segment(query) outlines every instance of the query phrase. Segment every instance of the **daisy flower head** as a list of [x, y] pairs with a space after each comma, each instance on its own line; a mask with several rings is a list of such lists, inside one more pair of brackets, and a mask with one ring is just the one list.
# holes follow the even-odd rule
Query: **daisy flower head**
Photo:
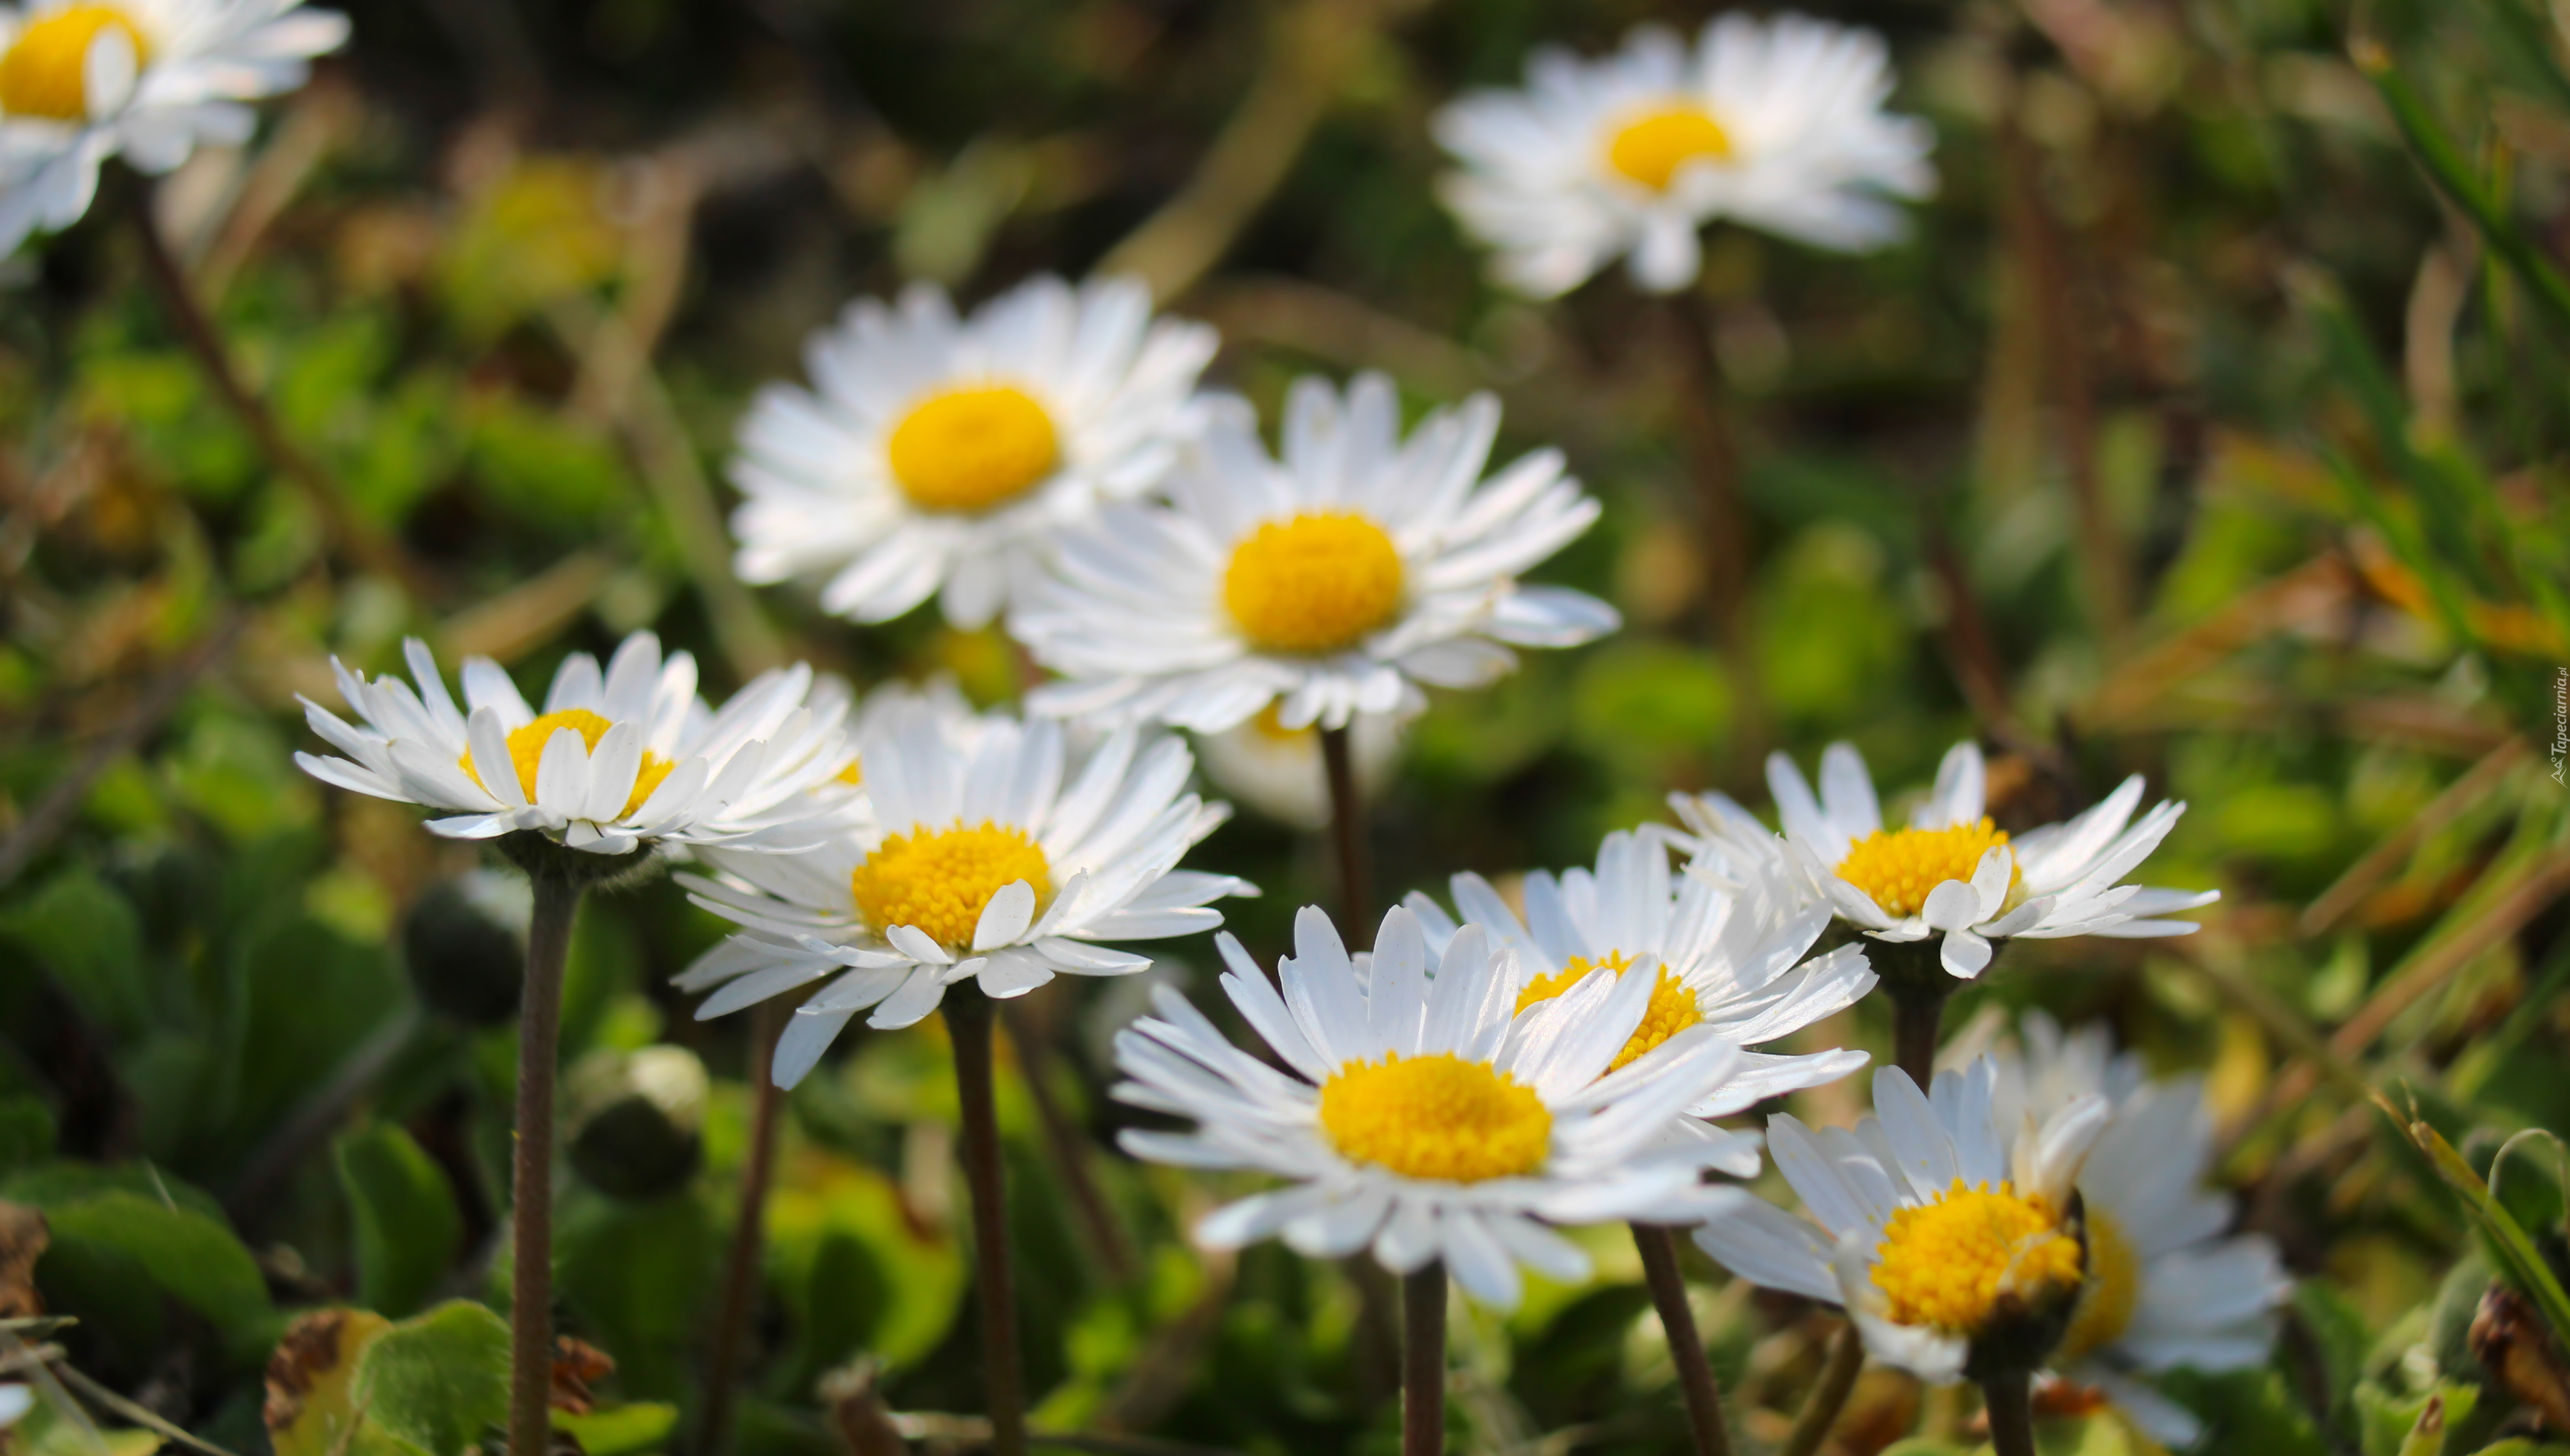
[[27, 0], [18, 6], [0, 4], [0, 257], [12, 253], [31, 232], [67, 228], [88, 211], [103, 163], [119, 155], [139, 171], [160, 175], [176, 169], [202, 143], [235, 144], [247, 139], [255, 121], [247, 103], [303, 85], [311, 58], [341, 47], [350, 32], [345, 16], [284, 0]]
[[1810, 1215], [1800, 1218], [1735, 1189], [1694, 1234], [1700, 1247], [1743, 1279], [1845, 1308], [1874, 1356], [1934, 1384], [2038, 1367], [2059, 1342], [2087, 1278], [2086, 1250], [2074, 1201], [2077, 1180], [2109, 1118], [2106, 1100], [2093, 1094], [2074, 1099], [2043, 1118], [2002, 1127], [1994, 1109], [1998, 1064], [1985, 1057], [1966, 1072], [1939, 1074], [1928, 1096], [1900, 1068], [1881, 1068], [1874, 1078], [1875, 1111], [1852, 1129], [1814, 1129], [1783, 1113], [1769, 1119], [1768, 1148]]
[[[1225, 730], [1197, 735], [1196, 748], [1208, 779], [1234, 799], [1285, 824], [1314, 831], [1327, 826], [1332, 812], [1325, 759], [1317, 728], [1285, 728], [1280, 721], [1280, 704], [1274, 703]], [[1357, 714], [1350, 723], [1351, 762], [1360, 796], [1372, 799], [1394, 772], [1406, 724], [1399, 714]]]
[[346, 757], [296, 753], [296, 762], [315, 777], [352, 791], [448, 811], [427, 826], [439, 835], [476, 840], [526, 832], [570, 848], [608, 857], [662, 846], [724, 845], [751, 850], [791, 849], [810, 842], [844, 790], [832, 783], [851, 760], [842, 705], [808, 706], [812, 672], [802, 665], [761, 675], [715, 712], [697, 699], [695, 662], [685, 652], [663, 656], [656, 636], [641, 631], [625, 639], [604, 670], [585, 652], [564, 660], [538, 713], [497, 663], [477, 657], [462, 664], [463, 706], [456, 705], [426, 644], [408, 639], [403, 648], [416, 685], [389, 675], [371, 681], [332, 660], [342, 698], [360, 720], [353, 726], [304, 699], [308, 726]]
[[746, 497], [732, 518], [738, 575], [753, 584], [817, 578], [823, 609], [861, 622], [885, 622], [937, 595], [945, 619], [967, 630], [989, 624], [1044, 555], [1053, 532], [1158, 483], [1193, 426], [1192, 392], [1218, 341], [1209, 326], [1152, 317], [1148, 291], [1133, 279], [1093, 280], [1076, 286], [1047, 275], [1027, 282], [960, 318], [942, 289], [914, 283], [893, 306], [863, 298], [807, 344], [808, 387], [774, 383], [759, 393], [741, 430], [731, 477]]
[[1617, 54], [1592, 62], [1548, 46], [1530, 57], [1524, 90], [1482, 90], [1447, 106], [1434, 121], [1437, 139], [1463, 168], [1442, 180], [1441, 197], [1467, 228], [1498, 251], [1493, 270], [1502, 284], [1537, 298], [1564, 294], [1621, 254], [1636, 285], [1655, 293], [1684, 289], [1698, 276], [1700, 227], [1722, 217], [1803, 243], [1844, 252], [1868, 250], [1904, 237], [1908, 223], [1895, 201], [1926, 199], [1935, 189], [1928, 124], [1883, 110], [1895, 81], [1882, 37], [1790, 13], [1765, 22], [1732, 12], [1707, 24], [1694, 47], [1658, 25], [1636, 28]]
[[2022, 1022], [2020, 1048], [2000, 1050], [1993, 1109], [2003, 1127], [2027, 1115], [2046, 1118], [2088, 1096], [2103, 1097], [2112, 1115], [2078, 1178], [2088, 1244], [2089, 1277], [2050, 1368], [2063, 1380], [2100, 1390], [2157, 1441], [2178, 1448], [2202, 1436], [2201, 1421], [2139, 1378], [2180, 1367], [2217, 1371], [2257, 1366], [2267, 1360], [2291, 1286], [2274, 1243], [2258, 1235], [2224, 1236], [2234, 1217], [2232, 1199], [2206, 1186], [2216, 1149], [2201, 1076], [2151, 1081], [2137, 1053], [2115, 1054], [2103, 1024], [2065, 1035], [2050, 1018], [2032, 1012]]
[[1481, 687], [1513, 669], [1512, 647], [1571, 647], [1614, 629], [1619, 619], [1607, 605], [1567, 589], [1523, 585], [1515, 578], [1585, 531], [1600, 509], [1564, 471], [1559, 452], [1539, 449], [1484, 479], [1500, 412], [1490, 395], [1431, 413], [1404, 436], [1396, 391], [1387, 376], [1367, 372], [1342, 392], [1319, 378], [1299, 379], [1288, 394], [1279, 459], [1267, 454], [1247, 406], [1234, 399], [1209, 408], [1205, 432], [1168, 480], [1169, 504], [1110, 508], [1090, 527], [1065, 534], [1054, 575], [1034, 589], [1010, 625], [1041, 662], [1069, 680], [1037, 690], [1038, 712], [1119, 721], [1156, 719], [1202, 732], [1221, 732], [1275, 704], [1278, 726], [1344, 728], [1357, 714], [1415, 713], [1425, 702], [1420, 686]]
[[1231, 935], [1220, 936], [1224, 992], [1286, 1070], [1239, 1049], [1173, 988], [1155, 989], [1155, 1012], [1117, 1035], [1118, 1100], [1198, 1124], [1192, 1132], [1125, 1131], [1121, 1146], [1138, 1158], [1195, 1169], [1259, 1171], [1290, 1183], [1221, 1208], [1193, 1229], [1200, 1244], [1231, 1248], [1276, 1234], [1305, 1256], [1337, 1258], [1369, 1247], [1382, 1266], [1405, 1275], [1440, 1259], [1469, 1293], [1492, 1307], [1512, 1308], [1521, 1296], [1520, 1264], [1564, 1282], [1587, 1277], [1589, 1259], [1551, 1227], [1621, 1219], [1692, 1223], [1706, 1206], [1705, 1170], [1751, 1177], [1759, 1166], [1756, 1140], [1684, 1117], [1684, 1108], [1715, 1099], [1744, 1066], [1743, 1053], [1708, 1027], [1689, 1028], [1625, 1067], [1609, 1069], [1649, 1007], [1651, 983], [1599, 967], [1561, 995], [1516, 1013], [1517, 955], [1504, 938], [1468, 924], [1433, 954], [1420, 919], [1401, 906], [1385, 915], [1363, 977], [1327, 914], [1307, 906], [1296, 919], [1294, 954], [1279, 960], [1274, 986]]
[[[1519, 1012], [1562, 995], [1599, 968], [1652, 983], [1645, 1014], [1610, 1062], [1614, 1069], [1638, 1060], [1681, 1032], [1701, 1025], [1742, 1049], [1772, 1042], [1857, 1002], [1876, 984], [1861, 949], [1851, 945], [1804, 960], [1830, 918], [1826, 912], [1762, 885], [1737, 894], [1671, 871], [1667, 849], [1658, 837], [1617, 830], [1602, 841], [1595, 868], [1529, 873], [1522, 879], [1522, 918], [1487, 879], [1469, 872], [1453, 876], [1451, 890], [1458, 917], [1483, 926], [1514, 952], [1521, 979], [1511, 990]], [[1766, 1098], [1838, 1080], [1868, 1062], [1864, 1051], [1838, 1050], [1794, 1057], [1748, 1053], [1716, 1099], [1687, 1109], [1699, 1119], [1732, 1115]], [[1415, 891], [1403, 902], [1419, 918], [1433, 951], [1441, 951], [1458, 929], [1458, 920], [1427, 895]]]
[[995, 1000], [1025, 995], [1061, 973], [1107, 976], [1145, 970], [1149, 959], [1099, 942], [1161, 939], [1219, 927], [1218, 897], [1257, 893], [1237, 878], [1176, 868], [1184, 853], [1221, 822], [1228, 810], [1185, 791], [1193, 762], [1182, 740], [1124, 729], [1074, 761], [1060, 725], [989, 716], [964, 734], [930, 705], [913, 703], [872, 722], [857, 741], [871, 813], [803, 854], [723, 857], [719, 876], [680, 876], [696, 903], [745, 927], [677, 978], [681, 990], [711, 992], [697, 1010], [698, 1020], [724, 1014], [827, 978], [785, 1031], [774, 1060], [776, 1085], [794, 1086], [856, 1012], [872, 1009], [867, 1024], [885, 1030], [913, 1025], [938, 1008], [949, 988], [968, 980]]
[[1834, 743], [1823, 753], [1818, 795], [1787, 755], [1771, 754], [1766, 773], [1785, 830], [1780, 838], [1722, 795], [1672, 795], [1671, 803], [1709, 862], [1734, 865], [1785, 856], [1813, 895], [1866, 935], [1891, 945], [1937, 941], [1938, 964], [1952, 978], [1976, 978], [1994, 956], [1993, 941], [2090, 935], [2135, 938], [2188, 934], [2197, 924], [2161, 917], [2213, 903], [2220, 892], [2145, 888], [2120, 881], [2159, 845], [2186, 809], [2184, 802], [2162, 801], [2135, 820], [2145, 781], [2136, 773], [2083, 814], [2012, 838], [1986, 815], [1984, 762], [1977, 747], [1966, 740], [1944, 755], [1932, 791], [1916, 807], [1906, 828], [1886, 829], [1875, 788], [1862, 756], [1847, 742]]

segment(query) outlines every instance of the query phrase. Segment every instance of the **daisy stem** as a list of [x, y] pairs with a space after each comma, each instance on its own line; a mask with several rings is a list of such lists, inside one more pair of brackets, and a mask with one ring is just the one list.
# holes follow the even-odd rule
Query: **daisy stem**
[[2021, 1369], [1991, 1373], [1981, 1381], [1994, 1456], [2037, 1456], [2032, 1425], [2030, 1372]]
[[1865, 1353], [1861, 1334], [1852, 1321], [1843, 1324], [1832, 1341], [1823, 1373], [1806, 1400], [1777, 1456], [1812, 1456], [1830, 1432], [1852, 1394], [1864, 1364]]
[[1930, 1087], [1939, 1040], [1943, 1008], [1948, 994], [1941, 988], [1915, 986], [1891, 991], [1894, 1016], [1896, 1063], [1924, 1093]]
[[1649, 1289], [1662, 1324], [1679, 1378], [1694, 1434], [1697, 1456], [1730, 1456], [1731, 1446], [1718, 1386], [1695, 1321], [1680, 1266], [1678, 1245], [1671, 1227], [1636, 1221], [1630, 1226]]
[[1341, 880], [1341, 926], [1348, 937], [1365, 937], [1373, 922], [1369, 891], [1369, 861], [1364, 807], [1357, 788], [1349, 727], [1324, 728], [1319, 731], [1331, 802], [1334, 849]]
[[550, 1449], [550, 1400], [552, 1389], [552, 1168], [556, 1129], [556, 1080], [563, 981], [573, 925], [584, 883], [571, 872], [539, 863], [530, 867], [533, 901], [522, 994], [513, 1176], [510, 1448], [514, 1456], [544, 1456]]
[[956, 987], [942, 1005], [952, 1039], [962, 1124], [963, 1154], [977, 1246], [976, 1282], [981, 1318], [988, 1414], [992, 1425], [991, 1451], [1000, 1456], [1023, 1456], [1027, 1448], [1004, 1182], [995, 1093], [993, 1035], [994, 1005], [976, 984]]
[[751, 1015], [749, 1075], [753, 1096], [750, 1145], [742, 1173], [733, 1234], [728, 1251], [697, 1448], [698, 1456], [717, 1456], [726, 1440], [732, 1393], [747, 1327], [754, 1314], [758, 1289], [764, 1212], [783, 1097], [772, 1078], [773, 1053], [789, 1012], [780, 1000], [762, 1002]]
[[1442, 1261], [1434, 1261], [1404, 1277], [1403, 1456], [1442, 1456], [1445, 1449], [1445, 1401], [1447, 1278]]

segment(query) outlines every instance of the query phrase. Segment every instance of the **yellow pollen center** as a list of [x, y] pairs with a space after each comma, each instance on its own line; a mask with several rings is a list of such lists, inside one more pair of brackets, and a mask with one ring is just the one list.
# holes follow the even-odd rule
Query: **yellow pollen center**
[[1526, 1174], [1540, 1166], [1548, 1150], [1551, 1116], [1533, 1091], [1486, 1064], [1444, 1053], [1411, 1058], [1389, 1053], [1381, 1063], [1350, 1062], [1320, 1088], [1320, 1123], [1340, 1153], [1353, 1162], [1380, 1165], [1413, 1180], [1471, 1183]]
[[1652, 191], [1665, 191], [1680, 168], [1697, 160], [1724, 161], [1734, 155], [1730, 135], [1702, 109], [1683, 102], [1643, 116], [1626, 124], [1612, 136], [1607, 149], [1607, 163], [1616, 173]]
[[2079, 1242], [2060, 1227], [2058, 1215], [2041, 1196], [2019, 1198], [2010, 1185], [1967, 1187], [1958, 1179], [1930, 1204], [1901, 1209], [1892, 1216], [1878, 1249], [1871, 1280], [1889, 1297], [1892, 1321], [1969, 1336], [1979, 1334], [2005, 1296], [2030, 1301], [2048, 1292], [2076, 1288], [2083, 1276]]
[[[1898, 917], [1919, 913], [1934, 886], [1952, 880], [1969, 881], [1987, 849], [2008, 844], [2008, 835], [1985, 816], [1975, 823], [1934, 830], [1910, 828], [1889, 832], [1880, 830], [1854, 843], [1837, 868], [1837, 876], [1869, 894], [1886, 913]], [[2019, 875], [2011, 850], [2010, 884], [2013, 888]]]
[[892, 432], [887, 448], [891, 470], [899, 487], [914, 505], [928, 511], [970, 513], [986, 510], [1021, 494], [1051, 475], [1060, 461], [1060, 445], [1054, 421], [1042, 405], [1017, 388], [998, 386], [955, 390], [929, 397], [915, 406]]
[[1262, 738], [1282, 743], [1294, 743], [1313, 736], [1315, 730], [1310, 725], [1295, 729], [1284, 727], [1281, 722], [1282, 700], [1275, 700], [1251, 719], [1253, 730]]
[[89, 115], [86, 87], [87, 58], [97, 37], [112, 28], [122, 33], [134, 50], [138, 68], [149, 59], [149, 46], [141, 30], [122, 11], [107, 5], [75, 4], [27, 25], [0, 59], [0, 114], [41, 117], [76, 123]]
[[1370, 519], [1352, 512], [1300, 514], [1288, 521], [1266, 523], [1235, 548], [1223, 580], [1224, 603], [1241, 632], [1259, 649], [1282, 654], [1325, 655], [1350, 649], [1394, 618], [1401, 604], [1405, 577], [1400, 556], [1388, 534]]
[[1053, 891], [1049, 864], [1041, 847], [1024, 830], [987, 820], [977, 828], [958, 822], [943, 831], [916, 827], [909, 836], [892, 835], [851, 873], [854, 902], [869, 924], [879, 931], [902, 925], [915, 927], [943, 946], [960, 949], [970, 945], [986, 905], [999, 890], [1022, 879], [1030, 883], [1040, 908]]
[[[543, 752], [558, 730], [569, 728], [579, 733], [587, 748], [593, 752], [612, 725], [602, 716], [587, 710], [573, 709], [541, 716], [507, 734], [507, 747], [522, 791], [533, 801]], [[675, 762], [647, 748], [642, 753], [635, 785], [619, 817], [634, 813], [672, 771]], [[488, 789], [469, 748], [458, 763], [476, 783]]]
[[2088, 1276], [2069, 1326], [2054, 1357], [2054, 1365], [2065, 1368], [2114, 1342], [2130, 1327], [2137, 1307], [2140, 1282], [2139, 1259], [2118, 1223], [2091, 1206], [2084, 1216], [2088, 1247]]
[[833, 777], [836, 781], [853, 786], [862, 786], [864, 782], [861, 759], [852, 759], [849, 764]]
[[[1645, 1016], [1606, 1070], [1619, 1070], [1702, 1019], [1694, 991], [1662, 965], [1659, 969]], [[1519, 992], [1513, 1011], [1522, 1012], [1534, 1004], [1557, 997], [1600, 966], [1613, 969], [1619, 977], [1632, 965], [1632, 958], [1619, 951], [1612, 951], [1597, 961], [1573, 956], [1559, 972], [1535, 978]]]

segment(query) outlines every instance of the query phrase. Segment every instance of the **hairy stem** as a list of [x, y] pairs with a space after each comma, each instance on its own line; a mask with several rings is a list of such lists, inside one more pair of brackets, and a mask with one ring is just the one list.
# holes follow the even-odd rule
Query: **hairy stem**
[[1403, 1401], [1403, 1456], [1443, 1456], [1445, 1445], [1445, 1399], [1447, 1278], [1442, 1262], [1432, 1262], [1403, 1278], [1404, 1318]]
[[1333, 845], [1341, 883], [1340, 925], [1351, 944], [1370, 939], [1372, 921], [1366, 815], [1356, 782], [1350, 728], [1322, 728], [1320, 734], [1331, 802]]
[[1632, 1222], [1631, 1230], [1680, 1381], [1691, 1424], [1697, 1456], [1730, 1456], [1731, 1447], [1718, 1386], [1693, 1316], [1681, 1270], [1675, 1232], [1666, 1225]]
[[2032, 1424], [2030, 1372], [2020, 1369], [1990, 1374], [1981, 1382], [1995, 1456], [2037, 1456]]
[[1832, 1341], [1823, 1374], [1808, 1396], [1777, 1456], [1813, 1456], [1829, 1433], [1852, 1395], [1866, 1356], [1862, 1336], [1852, 1321], [1844, 1323]]
[[553, 1345], [551, 1325], [552, 1163], [556, 1134], [556, 1080], [563, 980], [573, 923], [584, 884], [569, 873], [540, 866], [531, 870], [533, 905], [522, 993], [513, 1181], [512, 1247], [513, 1252], [510, 1441], [512, 1456], [543, 1456], [549, 1451]]
[[1923, 1092], [1931, 1086], [1946, 995], [1940, 988], [1915, 986], [1892, 990], [1897, 1064]]
[[995, 1089], [993, 1039], [994, 1005], [975, 983], [950, 990], [943, 1007], [952, 1038], [962, 1123], [963, 1159], [970, 1193], [977, 1253], [976, 1280], [983, 1341], [987, 1407], [992, 1426], [990, 1449], [999, 1456], [1024, 1456], [1027, 1446], [1016, 1313]]
[[741, 1349], [757, 1303], [765, 1202], [771, 1178], [776, 1134], [784, 1096], [772, 1079], [773, 1050], [790, 1013], [783, 1001], [774, 999], [759, 1004], [751, 1016], [749, 1077], [753, 1098], [750, 1144], [741, 1179], [734, 1228], [726, 1259], [697, 1450], [700, 1456], [718, 1456], [725, 1443], [734, 1385], [738, 1377]]

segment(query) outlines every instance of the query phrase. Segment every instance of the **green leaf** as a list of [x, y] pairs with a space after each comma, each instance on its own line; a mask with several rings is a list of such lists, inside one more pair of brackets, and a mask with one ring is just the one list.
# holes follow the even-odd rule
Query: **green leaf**
[[2349, 1402], [2362, 1374], [2370, 1339], [2362, 1312], [2339, 1288], [2322, 1280], [2306, 1280], [2295, 1286], [2294, 1311], [2311, 1334], [2327, 1386], [2328, 1408], [2315, 1414], [2333, 1425]]
[[[2432, 1390], [2399, 1397], [2368, 1381], [2356, 1389], [2355, 1402], [2358, 1418], [2358, 1435], [2363, 1456], [2418, 1456], [2412, 1438], [2431, 1400], [2442, 1399], [2442, 1429], [2457, 1429], [2467, 1424], [2480, 1394], [2478, 1386], [2443, 1382]], [[2442, 1434], [2433, 1435], [2430, 1456], [2443, 1448]]]
[[2372, 80], [2420, 164], [2438, 188], [2471, 220], [2495, 253], [2522, 279], [2535, 300], [2552, 313], [2556, 326], [2570, 325], [2570, 284], [2497, 207], [2400, 70], [2377, 48], [2362, 48], [2356, 55], [2358, 67]]
[[2271, 1368], [2212, 1373], [2183, 1368], [2169, 1372], [2158, 1381], [2163, 1391], [2199, 1415], [2211, 1434], [2200, 1456], [2327, 1456], [2329, 1449], [2317, 1427], [2292, 1395], [2282, 1374]]
[[51, 970], [58, 984], [85, 1016], [123, 1036], [139, 1035], [149, 1024], [154, 1010], [140, 921], [128, 899], [83, 868], [65, 870], [34, 893], [0, 913], [0, 935], [14, 939]]
[[0, 1098], [0, 1176], [40, 1165], [50, 1159], [55, 1149], [58, 1129], [53, 1113], [43, 1100], [31, 1095], [17, 1094]]
[[448, 1176], [398, 1126], [378, 1125], [340, 1140], [335, 1149], [338, 1177], [354, 1214], [359, 1297], [366, 1307], [398, 1317], [419, 1308], [447, 1272], [461, 1238], [461, 1221]]
[[591, 1197], [567, 1200], [557, 1240], [561, 1295], [602, 1344], [616, 1353], [623, 1388], [630, 1393], [674, 1398], [687, 1389], [685, 1354], [700, 1336], [720, 1246], [697, 1200], [683, 1193], [642, 1205]]
[[305, 1312], [289, 1329], [267, 1368], [268, 1399], [262, 1412], [273, 1456], [417, 1456], [367, 1420], [352, 1391], [364, 1349], [393, 1326], [380, 1316], [359, 1309], [335, 1308]]
[[131, 1267], [167, 1294], [206, 1317], [221, 1334], [233, 1359], [254, 1363], [273, 1341], [276, 1320], [263, 1276], [247, 1250], [224, 1224], [203, 1213], [119, 1191], [69, 1205], [44, 1208], [53, 1236], [46, 1262], [68, 1253], [76, 1259], [87, 1253], [97, 1267]]
[[2559, 1346], [2570, 1349], [2570, 1298], [2549, 1264], [2520, 1223], [2455, 1149], [2429, 1123], [2403, 1118], [2387, 1101], [2376, 1101], [2428, 1160], [2439, 1176], [2461, 1197], [2503, 1277], [2533, 1300]]
[[53, 1402], [41, 1399], [20, 1424], [9, 1431], [8, 1448], [13, 1456], [151, 1456], [165, 1447], [164, 1437], [144, 1429], [105, 1429], [88, 1420], [67, 1418]]
[[636, 1403], [576, 1416], [557, 1410], [553, 1416], [554, 1428], [577, 1437], [585, 1456], [635, 1456], [664, 1448], [677, 1423], [678, 1407], [663, 1403]]
[[487, 1307], [466, 1301], [452, 1301], [385, 1331], [364, 1348], [351, 1389], [356, 1406], [386, 1434], [433, 1456], [462, 1456], [490, 1429], [505, 1425], [508, 1403], [510, 1339], [509, 1327]]

